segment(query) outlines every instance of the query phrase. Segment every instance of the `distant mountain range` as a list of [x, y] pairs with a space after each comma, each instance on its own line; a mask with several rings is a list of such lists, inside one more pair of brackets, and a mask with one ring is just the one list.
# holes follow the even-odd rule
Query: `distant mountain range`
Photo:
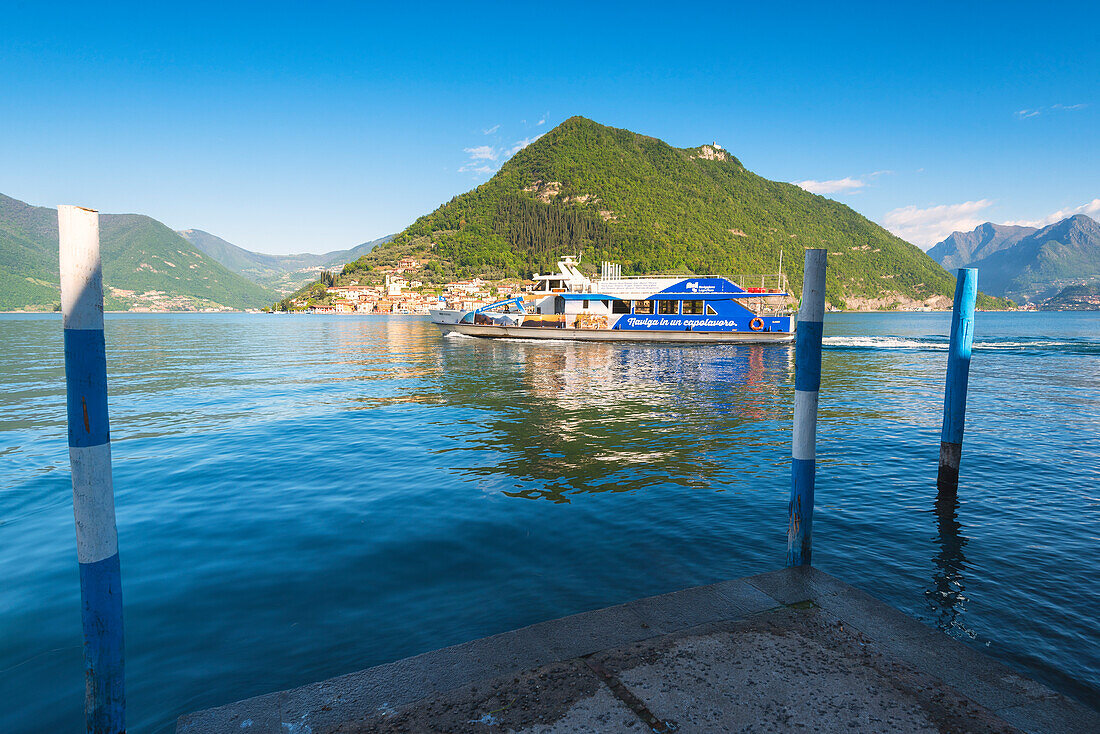
[[[147, 216], [134, 214], [100, 214], [100, 223], [106, 309], [187, 310], [213, 308], [249, 309], [267, 306], [304, 283], [316, 279], [321, 269], [337, 267], [370, 251], [376, 244], [389, 240], [384, 238], [349, 249], [317, 255], [269, 255], [247, 251], [206, 232], [191, 229], [180, 233]], [[49, 310], [59, 306], [58, 226], [56, 209], [33, 206], [0, 193], [0, 310], [25, 309]]]
[[[257, 308], [271, 303], [273, 292], [242, 277], [198, 250], [169, 227], [147, 216], [132, 214], [100, 214], [100, 227], [106, 309], [110, 310], [149, 309]], [[0, 309], [36, 308], [48, 310], [59, 305], [58, 225], [56, 209], [33, 206], [0, 194]]]
[[320, 254], [302, 254], [276, 255], [253, 252], [232, 244], [221, 238], [201, 230], [189, 229], [178, 232], [197, 248], [238, 274], [283, 295], [293, 292], [305, 284], [317, 280], [321, 271], [339, 267], [368, 253], [376, 246], [391, 241], [392, 235], [361, 244], [353, 248]]
[[[658, 139], [572, 116], [509, 159], [490, 180], [425, 215], [369, 255], [349, 265], [349, 279], [410, 254], [427, 261], [444, 277], [484, 275], [529, 277], [533, 270], [546, 270], [562, 255], [582, 255], [582, 266], [594, 273], [601, 259], [620, 263], [624, 274], [663, 273], [726, 273], [732, 275], [778, 271], [781, 256], [793, 290], [800, 289], [804, 247], [828, 248], [827, 300], [839, 308], [950, 307], [955, 279], [917, 247], [901, 239], [842, 204], [786, 183], [767, 180], [747, 170], [735, 156], [716, 144], [677, 149]], [[1005, 302], [982, 295], [982, 307], [1005, 307]]]
[[1092, 283], [1100, 281], [1100, 224], [1086, 215], [1079, 214], [1042, 228], [1001, 225], [986, 222], [970, 232], [955, 232], [929, 250], [928, 255], [946, 268], [973, 267], [979, 268], [979, 287], [988, 294], [1010, 298], [1021, 303], [1039, 302], [1051, 297], [1067, 287]]

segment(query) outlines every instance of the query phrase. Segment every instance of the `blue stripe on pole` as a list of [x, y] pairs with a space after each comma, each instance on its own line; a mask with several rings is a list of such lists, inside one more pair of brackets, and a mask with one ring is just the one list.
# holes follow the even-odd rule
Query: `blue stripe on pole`
[[98, 562], [79, 564], [81, 589], [86, 689], [86, 706], [88, 731], [109, 733], [124, 732], [123, 650], [122, 601], [119, 557], [117, 553]]
[[101, 329], [64, 329], [65, 368], [68, 386], [67, 399], [69, 447], [91, 447], [109, 442], [109, 428], [107, 403], [106, 365], [104, 333]]
[[811, 561], [811, 547], [816, 460], [792, 459], [792, 490], [789, 509], [790, 523], [788, 538], [788, 551], [787, 566], [809, 565]]
[[969, 368], [972, 352], [974, 317], [977, 288], [977, 269], [970, 268], [958, 270], [952, 317], [944, 405], [944, 417], [940, 440], [947, 443], [962, 444], [963, 437]]
[[823, 329], [823, 322], [799, 321], [797, 325], [795, 344], [796, 352], [795, 389], [810, 392], [817, 392], [820, 388], [821, 362], [821, 348]]

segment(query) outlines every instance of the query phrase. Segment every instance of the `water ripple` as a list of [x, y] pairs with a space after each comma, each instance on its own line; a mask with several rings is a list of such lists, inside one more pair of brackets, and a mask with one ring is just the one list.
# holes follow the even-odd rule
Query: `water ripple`
[[[130, 723], [135, 731], [169, 731], [182, 712], [301, 684], [533, 622], [674, 589], [774, 569], [785, 553], [793, 363], [790, 346], [683, 346], [508, 342], [442, 337], [424, 320], [407, 317], [111, 316], [107, 320], [114, 469], [126, 607]], [[1100, 504], [1100, 330], [1090, 314], [978, 314], [961, 487], [956, 497], [938, 494], [935, 485], [948, 321], [944, 314], [828, 316], [824, 344], [815, 551], [818, 566], [1082, 699], [1100, 694], [1098, 587], [1085, 581], [1098, 566]], [[59, 319], [49, 316], [0, 316], [0, 532], [0, 667], [20, 674], [0, 677], [0, 699], [26, 702], [0, 711], [0, 731], [74, 730], [80, 726], [83, 682]]]

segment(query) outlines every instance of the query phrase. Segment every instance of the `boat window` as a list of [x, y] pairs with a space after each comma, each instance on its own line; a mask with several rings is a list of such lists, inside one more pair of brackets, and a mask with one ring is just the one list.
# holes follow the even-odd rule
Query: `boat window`
[[658, 313], [661, 315], [674, 315], [678, 314], [679, 302], [674, 300], [662, 300], [658, 302]]
[[651, 300], [640, 300], [638, 301], [634, 301], [634, 313], [648, 315], [654, 313], [654, 302]]
[[703, 300], [686, 300], [682, 302], [682, 314], [689, 315], [699, 315], [703, 314]]
[[715, 309], [712, 305], [708, 303], [705, 308], [706, 310], [706, 315], [717, 315], [717, 311]]
[[629, 314], [631, 311], [630, 302], [623, 300], [615, 300], [611, 302], [612, 314]]
[[586, 310], [589, 309], [589, 300], [585, 298], [582, 302], [582, 309]]

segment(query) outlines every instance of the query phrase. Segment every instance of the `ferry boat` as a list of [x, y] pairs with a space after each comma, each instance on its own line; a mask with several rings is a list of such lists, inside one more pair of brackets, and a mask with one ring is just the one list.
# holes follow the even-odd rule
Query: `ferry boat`
[[788, 295], [781, 266], [778, 274], [737, 278], [718, 276], [675, 277], [663, 276], [622, 277], [620, 265], [603, 262], [599, 281], [584, 276], [571, 256], [558, 262], [558, 273], [534, 276], [534, 285], [524, 294], [470, 310], [442, 308], [428, 310], [432, 321], [445, 333], [454, 332], [474, 337], [595, 341], [728, 342], [754, 343], [785, 342], [793, 340], [796, 321], [788, 307]]

